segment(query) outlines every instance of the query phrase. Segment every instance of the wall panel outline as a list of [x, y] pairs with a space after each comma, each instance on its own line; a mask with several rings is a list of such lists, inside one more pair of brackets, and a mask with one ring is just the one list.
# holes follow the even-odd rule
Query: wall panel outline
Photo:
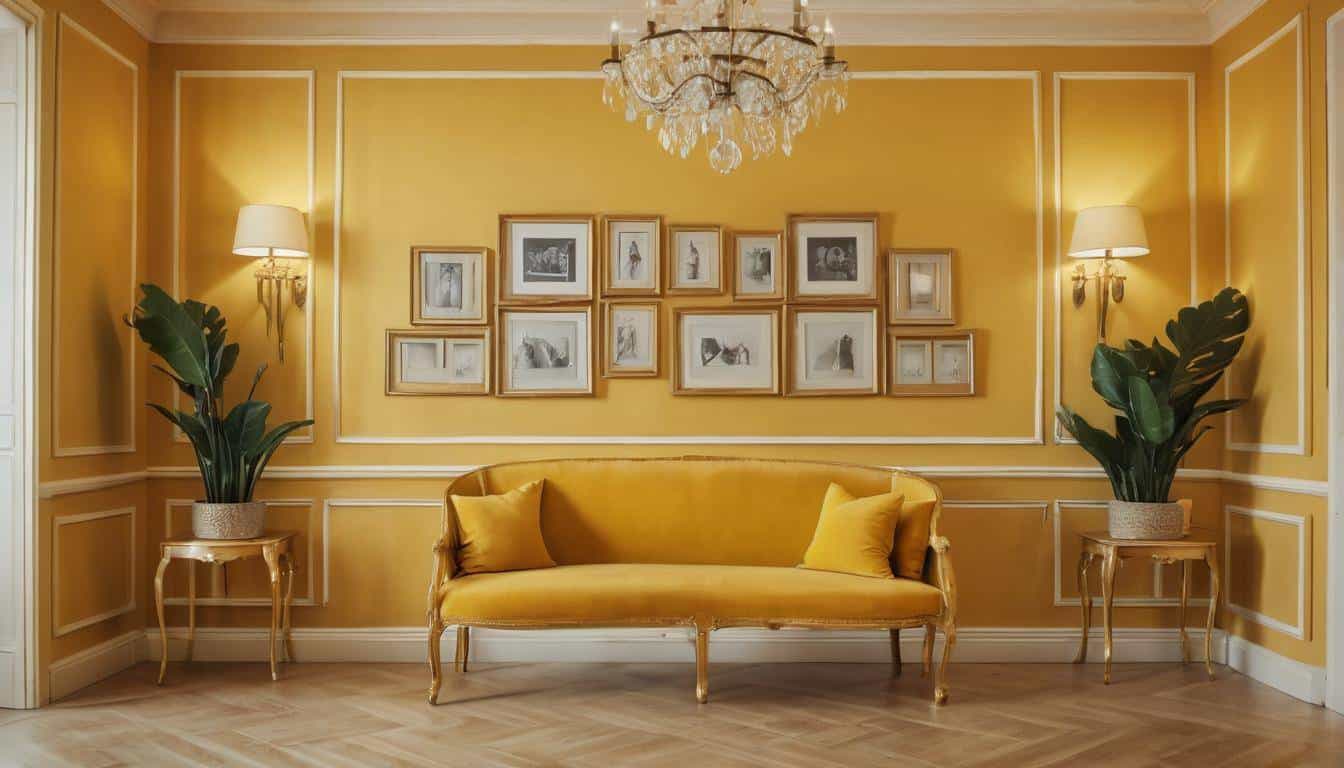
[[[52, 618], [54, 637], [60, 637], [89, 626], [135, 611], [137, 607], [138, 537], [138, 515], [136, 507], [132, 506], [79, 514], [54, 516], [52, 524]], [[58, 613], [62, 585], [61, 532], [63, 528], [73, 525], [120, 516], [129, 516], [131, 523], [130, 558], [127, 564], [129, 572], [129, 594], [126, 603], [119, 607], [85, 617], [64, 620]]]
[[[1311, 551], [1309, 547], [1310, 518], [1232, 505], [1224, 505], [1224, 528], [1225, 534], [1223, 560], [1224, 604], [1228, 611], [1260, 625], [1304, 641], [1310, 639], [1307, 627], [1308, 589], [1311, 566]], [[1295, 526], [1297, 531], [1299, 570], [1297, 581], [1297, 616], [1295, 624], [1291, 625], [1245, 606], [1233, 602], [1231, 593], [1232, 577], [1231, 536], [1230, 524], [1233, 514], [1241, 516]]]
[[[427, 499], [329, 498], [323, 502], [322, 523], [323, 536], [322, 543], [322, 608], [330, 605], [330, 538], [329, 533], [332, 509], [351, 508], [399, 507], [408, 508], [436, 508], [442, 511], [445, 503], [441, 500]], [[428, 565], [432, 560], [426, 557], [425, 561]], [[427, 542], [432, 546], [435, 542]]]

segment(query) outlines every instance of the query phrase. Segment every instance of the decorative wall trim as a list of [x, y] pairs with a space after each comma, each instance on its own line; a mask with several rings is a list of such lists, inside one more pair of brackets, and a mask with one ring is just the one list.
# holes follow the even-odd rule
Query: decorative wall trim
[[136, 629], [71, 655], [52, 662], [48, 667], [50, 697], [53, 701], [61, 699], [79, 690], [131, 667], [144, 659], [145, 641], [145, 630]]
[[[1344, 98], [1339, 77], [1344, 41], [1344, 9], [1329, 15], [1325, 25], [1326, 117], [1327, 159], [1325, 172], [1327, 189], [1327, 330], [1327, 392], [1338, 393], [1344, 384], [1344, 341], [1337, 329], [1344, 327], [1344, 240], [1344, 222], [1341, 218], [1341, 180], [1344, 176], [1340, 143], [1344, 136]], [[1327, 408], [1327, 428], [1328, 492], [1327, 521], [1344, 520], [1344, 438], [1344, 409], [1338, 396], [1330, 396]], [[1327, 675], [1326, 706], [1338, 712], [1344, 712], [1344, 641], [1344, 619], [1338, 610], [1327, 610]], [[1327, 562], [1326, 595], [1335, 596], [1344, 592], [1344, 529], [1331, 523], [1327, 528]]]
[[[57, 95], [54, 120], [57, 126], [55, 135], [59, 138], [60, 112], [59, 105], [63, 70], [59, 67], [60, 49], [68, 29], [78, 33], [132, 72], [134, 79], [131, 104], [132, 116], [131, 166], [133, 170], [131, 188], [130, 283], [130, 297], [136, 296], [139, 253], [139, 198], [141, 177], [140, 156], [140, 72], [137, 64], [65, 13], [60, 13], [58, 26], [56, 87]], [[52, 429], [52, 455], [57, 458], [98, 455], [135, 453], [137, 449], [136, 428], [138, 408], [136, 350], [137, 344], [131, 335], [128, 353], [128, 399], [126, 416], [129, 426], [129, 443], [115, 445], [66, 447], [61, 445], [60, 416], [63, 410], [59, 398], [61, 374], [59, 350], [61, 346], [62, 314], [58, 300], [52, 314], [51, 396], [54, 405], [51, 409]], [[61, 245], [60, 230], [61, 210], [53, 211], [52, 244], [52, 284], [61, 285]], [[62, 156], [56, 146], [53, 189], [60, 184]]]
[[1031, 82], [1036, 192], [1036, 256], [1035, 391], [1033, 401], [1033, 434], [1029, 436], [849, 436], [677, 435], [655, 436], [621, 435], [564, 435], [542, 436], [504, 435], [420, 436], [349, 435], [342, 433], [341, 249], [344, 172], [345, 79], [598, 79], [599, 72], [531, 71], [474, 71], [342, 70], [337, 73], [336, 95], [333, 242], [333, 326], [332, 343], [334, 410], [337, 443], [412, 445], [466, 444], [475, 445], [1044, 445], [1043, 422], [1044, 390], [1044, 184], [1040, 73], [1036, 71], [895, 70], [854, 73], [859, 79], [966, 79], [1025, 80]]
[[[137, 609], [139, 558], [138, 541], [139, 537], [137, 508], [132, 506], [122, 508], [71, 515], [55, 516], [52, 521], [52, 543], [51, 588], [53, 636], [60, 637], [89, 626], [133, 612]], [[127, 516], [131, 519], [130, 558], [126, 565], [129, 572], [129, 594], [125, 605], [87, 617], [64, 620], [59, 611], [62, 583], [61, 530], [67, 526], [120, 516]]]
[[1324, 668], [1312, 666], [1280, 655], [1237, 636], [1228, 634], [1227, 639], [1226, 657], [1228, 666], [1249, 677], [1311, 704], [1322, 705], [1325, 699], [1326, 672]]
[[1211, 44], [1219, 39], [1243, 21], [1262, 5], [1267, 0], [1206, 0], [1204, 10], [1209, 22], [1209, 35], [1206, 42]]
[[[50, 499], [65, 495], [87, 493], [135, 483], [145, 480], [150, 476], [147, 470], [131, 472], [44, 482], [39, 485], [39, 499]], [[198, 475], [200, 470], [192, 468]]]
[[[1051, 515], [1053, 527], [1054, 575], [1054, 606], [1081, 608], [1081, 598], [1063, 598], [1062, 587], [1066, 564], [1062, 562], [1062, 507], [1074, 508], [1105, 509], [1108, 502], [1095, 500], [1059, 499], [1051, 504]], [[1179, 598], [1163, 596], [1162, 565], [1152, 562], [1154, 588], [1152, 597], [1132, 597], [1116, 596], [1112, 603], [1117, 606], [1180, 606]], [[1187, 603], [1191, 606], [1208, 606], [1209, 598], [1191, 598]], [[1097, 591], [1091, 595], [1095, 607], [1101, 605], [1100, 586]], [[1069, 575], [1076, 573], [1076, 564], [1069, 564]]]
[[[322, 596], [321, 607], [329, 606], [331, 597], [330, 586], [330, 522], [333, 509], [349, 508], [396, 507], [443, 508], [443, 501], [439, 499], [369, 499], [340, 498], [336, 499], [326, 499], [323, 504], [322, 521]], [[424, 639], [423, 633], [421, 637], [422, 643]]]
[[[1306, 619], [1309, 595], [1308, 589], [1311, 566], [1311, 553], [1308, 533], [1310, 518], [1225, 504], [1223, 568], [1223, 580], [1227, 584], [1225, 605], [1227, 610], [1252, 622], [1300, 640], [1309, 639]], [[1297, 584], [1297, 615], [1295, 624], [1289, 624], [1233, 602], [1231, 591], [1233, 580], [1232, 567], [1233, 561], [1232, 554], [1231, 517], [1235, 514], [1250, 518], [1260, 519], [1295, 526], [1297, 530], [1299, 569]]]
[[[320, 547], [315, 538], [317, 532], [315, 506], [317, 502], [313, 499], [260, 499], [256, 501], [264, 501], [270, 507], [300, 507], [309, 509], [308, 521], [306, 566], [297, 570], [306, 577], [307, 597], [292, 599], [291, 605], [308, 607], [317, 605], [315, 597], [315, 551]], [[199, 606], [220, 606], [237, 607], [258, 606], [271, 607], [270, 597], [197, 597], [195, 603]], [[173, 531], [172, 518], [174, 509], [190, 508], [193, 500], [178, 498], [167, 498], [164, 504], [164, 532]], [[165, 596], [165, 605], [187, 605], [186, 597], [171, 597]], [[326, 531], [323, 527], [321, 534], [324, 547]], [[227, 562], [217, 566], [223, 568], [228, 566]]]
[[[473, 630], [472, 659], [481, 662], [617, 662], [621, 663], [692, 662], [694, 657], [693, 631], [681, 628], [593, 630]], [[713, 631], [709, 642], [715, 662], [744, 663], [804, 662], [816, 661], [890, 663], [890, 646], [886, 631], [770, 629], [740, 628]], [[383, 662], [424, 663], [427, 659], [425, 627], [315, 629], [298, 627], [292, 633], [296, 657], [305, 662]], [[954, 662], [1070, 663], [1078, 647], [1079, 629], [1054, 627], [1028, 628], [958, 627]], [[266, 661], [268, 630], [262, 628], [197, 628], [193, 655], [197, 661]], [[1116, 628], [1112, 634], [1118, 663], [1181, 661], [1176, 628], [1143, 629]], [[909, 663], [920, 658], [923, 630], [911, 629], [901, 632], [902, 656]], [[186, 628], [169, 628], [169, 660], [184, 659]], [[143, 658], [156, 661], [162, 657], [157, 628], [145, 630]], [[1100, 663], [1102, 635], [1099, 627], [1089, 634], [1089, 663]], [[1202, 660], [1204, 630], [1188, 629], [1192, 659]], [[1223, 630], [1214, 630], [1214, 662], [1224, 662], [1226, 642]], [[453, 633], [448, 630], [440, 641], [447, 658], [452, 658]]]
[[[1254, 59], [1290, 33], [1294, 34], [1295, 48], [1296, 124], [1297, 214], [1297, 356], [1298, 360], [1297, 415], [1297, 441], [1290, 444], [1238, 442], [1232, 438], [1232, 412], [1225, 417], [1225, 445], [1228, 450], [1256, 453], [1306, 455], [1308, 435], [1308, 354], [1306, 326], [1310, 309], [1307, 293], [1306, 210], [1306, 188], [1303, 48], [1302, 17], [1299, 13], [1289, 22], [1230, 64], [1224, 70], [1224, 168], [1224, 202], [1225, 273], [1228, 285], [1232, 283], [1232, 191], [1231, 172], [1232, 150], [1231, 109], [1231, 74]], [[1225, 377], [1224, 393], [1230, 393], [1231, 382]]]
[[[1058, 411], [1062, 401], [1062, 337], [1064, 257], [1063, 229], [1063, 191], [1062, 80], [1158, 80], [1185, 81], [1187, 85], [1187, 190], [1190, 215], [1189, 229], [1190, 245], [1189, 265], [1190, 275], [1190, 300], [1192, 304], [1198, 302], [1198, 202], [1196, 104], [1196, 78], [1194, 72], [1057, 72], [1053, 79], [1054, 193], [1055, 222], [1054, 309], [1054, 410]], [[1076, 445], [1077, 441], [1064, 433], [1056, 420], [1052, 420], [1054, 443]]]
[[[304, 79], [307, 83], [307, 199], [305, 215], [311, 240], [313, 236], [316, 177], [315, 133], [316, 129], [315, 76], [314, 70], [176, 70], [174, 74], [173, 109], [173, 175], [172, 186], [173, 236], [172, 259], [172, 295], [180, 300], [181, 294], [181, 91], [183, 79]], [[306, 263], [309, 300], [303, 311], [306, 338], [305, 373], [305, 419], [315, 419], [314, 354], [316, 305], [313, 301], [315, 258], [307, 258]], [[313, 427], [308, 427], [308, 434], [295, 433], [283, 440], [287, 444], [312, 444], [314, 440]], [[174, 442], [189, 443], [182, 431], [174, 426], [172, 430]], [[180, 392], [174, 387], [172, 395], [174, 409], [179, 408]]]

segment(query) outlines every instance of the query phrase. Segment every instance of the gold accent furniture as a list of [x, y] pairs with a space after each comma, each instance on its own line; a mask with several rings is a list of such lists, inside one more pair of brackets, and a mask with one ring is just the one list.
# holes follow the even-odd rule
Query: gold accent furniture
[[[272, 680], [278, 680], [277, 661], [277, 634], [283, 639], [282, 660], [293, 662], [290, 615], [295, 570], [292, 553], [293, 542], [298, 533], [291, 531], [268, 532], [259, 538], [240, 540], [174, 539], [162, 542], [160, 546], [161, 556], [154, 580], [155, 602], [161, 637], [162, 658], [157, 683], [161, 685], [165, 679], [168, 661], [168, 640], [165, 621], [163, 578], [167, 567], [174, 558], [188, 560], [188, 631], [185, 658], [188, 663], [192, 658], [195, 628], [195, 562], [223, 563], [260, 556], [266, 564], [270, 579], [272, 611], [269, 641], [269, 661]], [[286, 575], [286, 586], [282, 602], [279, 586], [281, 572]]]
[[[435, 704], [441, 685], [440, 640], [447, 626], [457, 626], [455, 670], [466, 673], [472, 626], [499, 629], [687, 626], [695, 631], [697, 701], [708, 701], [708, 639], [712, 630], [727, 627], [863, 628], [889, 631], [894, 675], [900, 674], [899, 630], [924, 628], [923, 672], [932, 671], [935, 629], [946, 637], [941, 662], [935, 673], [933, 701], [940, 705], [948, 699], [946, 671], [955, 642], [956, 590], [947, 539], [937, 534], [942, 497], [936, 485], [909, 473], [842, 464], [700, 457], [643, 459], [575, 459], [510, 463], [482, 468], [456, 479], [447, 490], [441, 536], [433, 548], [433, 571], [428, 593], [428, 647], [432, 679], [428, 699]], [[921, 579], [883, 579], [797, 568], [817, 523], [824, 494], [832, 481], [861, 497], [897, 490], [910, 502], [933, 502]], [[461, 541], [451, 496], [500, 494], [537, 479], [545, 479], [541, 516], [543, 538], [557, 568], [463, 575], [456, 560]]]
[[1212, 635], [1219, 598], [1220, 576], [1216, 550], [1217, 546], [1213, 532], [1195, 528], [1187, 538], [1176, 540], [1134, 540], [1113, 538], [1105, 531], [1081, 533], [1082, 552], [1078, 564], [1078, 583], [1082, 613], [1082, 629], [1079, 649], [1073, 663], [1082, 663], [1086, 661], [1092, 602], [1088, 591], [1087, 570], [1094, 559], [1101, 559], [1101, 580], [1103, 600], [1104, 652], [1104, 682], [1109, 684], [1111, 675], [1113, 611], [1115, 575], [1122, 561], [1128, 559], [1150, 559], [1162, 564], [1182, 563], [1182, 579], [1179, 606], [1179, 637], [1183, 663], [1190, 661], [1185, 623], [1193, 562], [1204, 560], [1210, 572], [1210, 593], [1204, 645], [1206, 672], [1211, 679], [1214, 674], [1212, 659]]

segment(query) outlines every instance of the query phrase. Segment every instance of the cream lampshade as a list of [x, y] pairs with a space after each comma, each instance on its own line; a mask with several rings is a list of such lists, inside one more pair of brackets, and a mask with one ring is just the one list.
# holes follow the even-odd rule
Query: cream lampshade
[[1150, 254], [1146, 230], [1141, 212], [1137, 207], [1129, 205], [1112, 205], [1087, 208], [1078, 213], [1068, 254], [1074, 258], [1131, 258]]
[[309, 256], [308, 232], [302, 212], [292, 207], [266, 204], [251, 204], [241, 208], [238, 215], [233, 250], [235, 255], [263, 258], [305, 258]]

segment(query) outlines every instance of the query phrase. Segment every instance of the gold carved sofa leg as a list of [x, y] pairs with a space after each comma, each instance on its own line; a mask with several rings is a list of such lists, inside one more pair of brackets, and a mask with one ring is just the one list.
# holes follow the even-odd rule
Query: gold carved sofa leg
[[889, 630], [890, 638], [892, 665], [891, 674], [893, 678], [900, 678], [902, 671], [902, 663], [900, 643], [900, 628], [894, 628]]
[[428, 640], [428, 653], [431, 672], [431, 684], [427, 701], [432, 705], [437, 704], [437, 698], [442, 682], [441, 658], [440, 643], [444, 628], [440, 622], [431, 617]]
[[925, 625], [922, 652], [922, 658], [921, 677], [928, 677], [932, 670], [933, 655], [936, 632], [935, 624], [930, 623]]
[[956, 631], [954, 625], [948, 625], [943, 627], [945, 642], [941, 659], [935, 675], [934, 705], [942, 705], [947, 702], [948, 696], [947, 675], [952, 652], [956, 641]]
[[467, 673], [469, 655], [470, 637], [470, 630], [469, 626], [461, 625], [457, 629], [457, 637], [455, 659], [454, 664], [456, 673], [463, 674]]
[[707, 679], [708, 665], [708, 638], [710, 627], [705, 624], [696, 624], [696, 700], [702, 704], [708, 701], [708, 683]]

